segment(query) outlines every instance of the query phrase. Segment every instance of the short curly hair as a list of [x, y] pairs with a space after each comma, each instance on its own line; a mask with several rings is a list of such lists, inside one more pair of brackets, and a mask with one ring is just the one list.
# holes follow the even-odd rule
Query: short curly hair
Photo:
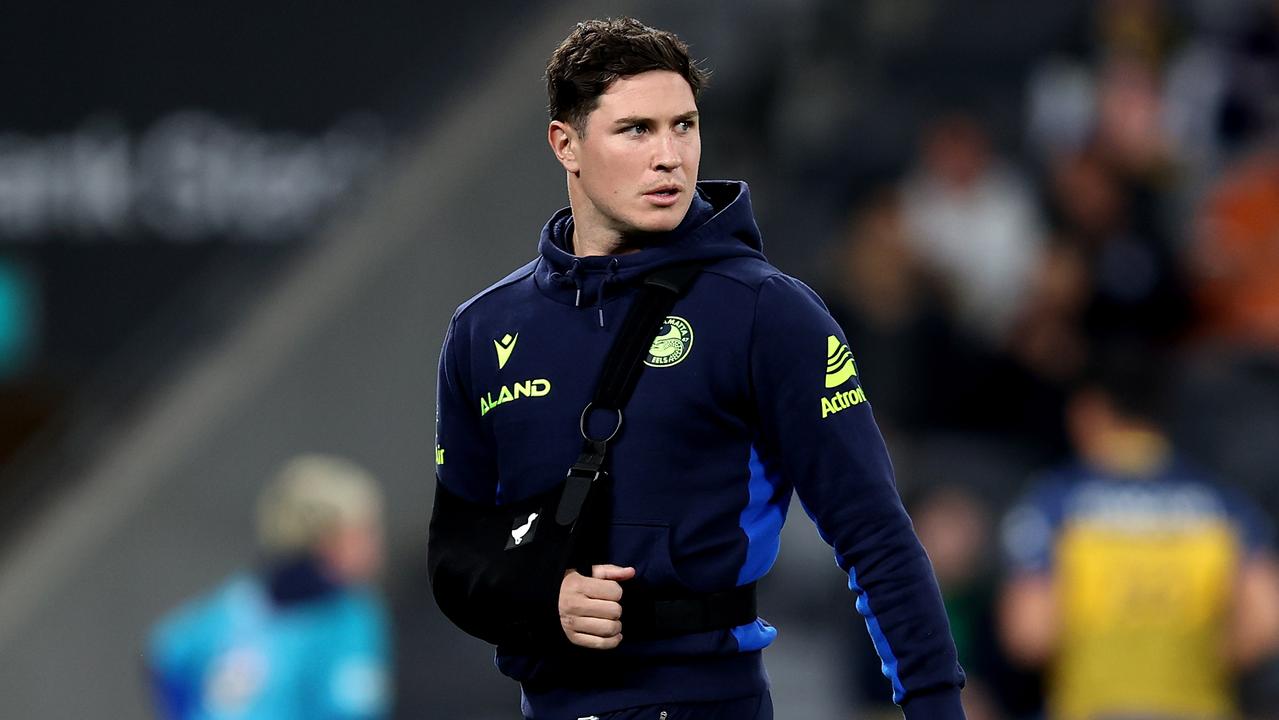
[[615, 19], [591, 20], [579, 23], [551, 54], [546, 67], [546, 77], [550, 119], [567, 122], [580, 132], [584, 132], [587, 116], [598, 106], [599, 98], [616, 80], [654, 70], [667, 70], [677, 73], [687, 81], [696, 100], [707, 84], [710, 75], [690, 56], [687, 44], [671, 32], [651, 28], [629, 16]]

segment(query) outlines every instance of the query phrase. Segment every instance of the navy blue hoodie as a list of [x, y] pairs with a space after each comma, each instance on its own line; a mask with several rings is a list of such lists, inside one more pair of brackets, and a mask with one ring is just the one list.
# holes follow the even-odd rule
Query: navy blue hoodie
[[[708, 263], [661, 329], [626, 411], [621, 433], [610, 447], [615, 493], [608, 562], [637, 568], [636, 582], [651, 588], [713, 592], [756, 581], [771, 568], [793, 489], [850, 578], [849, 583], [900, 704], [910, 720], [963, 718], [958, 697], [963, 680], [933, 573], [897, 494], [890, 462], [844, 336], [814, 292], [766, 262], [744, 182], [703, 182], [685, 220], [672, 232], [650, 238], [641, 251], [618, 256], [574, 257], [571, 253], [572, 214], [567, 208], [556, 213], [541, 231], [539, 257], [459, 307], [448, 329], [440, 364], [436, 453], [438, 481], [455, 493], [475, 502], [504, 503], [542, 492], [559, 483], [581, 448], [578, 423], [606, 354], [644, 275], [665, 265], [697, 259]], [[525, 713], [534, 718], [577, 717], [661, 702], [713, 701], [755, 694], [767, 688], [759, 651], [773, 641], [777, 630], [761, 619], [745, 626], [654, 641], [624, 641], [614, 650], [543, 656], [514, 655], [498, 647], [499, 669], [523, 684]]]

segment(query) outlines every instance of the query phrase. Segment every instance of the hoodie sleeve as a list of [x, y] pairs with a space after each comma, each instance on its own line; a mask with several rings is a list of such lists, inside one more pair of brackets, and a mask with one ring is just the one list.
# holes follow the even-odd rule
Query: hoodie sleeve
[[767, 279], [759, 289], [750, 350], [750, 373], [761, 426], [760, 450], [764, 463], [778, 466], [784, 479], [793, 486], [824, 540], [834, 548], [837, 563], [849, 576], [849, 584], [894, 691], [894, 700], [902, 706], [908, 720], [947, 720], [964, 717], [958, 696], [964, 680], [934, 574], [896, 490], [892, 467], [843, 334], [815, 293], [799, 281], [780, 275]]
[[440, 355], [437, 392], [435, 467], [437, 480], [452, 492], [472, 502], [493, 504], [497, 498], [497, 476], [492, 437], [480, 422], [476, 394], [470, 391], [469, 372], [469, 347], [465, 334], [461, 334], [456, 316], [448, 328]]

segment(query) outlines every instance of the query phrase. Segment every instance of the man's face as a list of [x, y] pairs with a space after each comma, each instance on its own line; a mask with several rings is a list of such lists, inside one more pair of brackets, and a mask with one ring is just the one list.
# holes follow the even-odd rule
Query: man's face
[[574, 201], [575, 222], [626, 235], [638, 232], [662, 232], [674, 229], [687, 213], [695, 190], [701, 151], [696, 102], [688, 82], [675, 72], [657, 70], [617, 80], [600, 96], [597, 108], [588, 115], [584, 134], [564, 124], [565, 145], [556, 149], [564, 165], [577, 185]]

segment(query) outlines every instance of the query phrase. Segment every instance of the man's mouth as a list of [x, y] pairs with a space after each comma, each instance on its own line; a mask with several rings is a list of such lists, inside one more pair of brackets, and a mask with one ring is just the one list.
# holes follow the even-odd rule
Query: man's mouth
[[645, 193], [645, 197], [655, 204], [665, 206], [674, 204], [682, 190], [677, 186], [672, 185], [670, 186], [661, 186]]

